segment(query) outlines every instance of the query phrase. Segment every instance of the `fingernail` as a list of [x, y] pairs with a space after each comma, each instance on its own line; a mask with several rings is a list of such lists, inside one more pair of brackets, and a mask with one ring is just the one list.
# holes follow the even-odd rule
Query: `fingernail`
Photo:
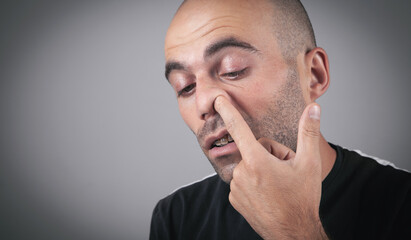
[[215, 102], [216, 102], [220, 101], [218, 100], [220, 97], [220, 95], [215, 98]]
[[310, 118], [320, 120], [320, 107], [317, 105], [312, 106], [309, 110], [309, 116]]
[[214, 108], [216, 108], [216, 107], [219, 103], [221, 101], [220, 97], [221, 99], [220, 95], [216, 97], [214, 101]]

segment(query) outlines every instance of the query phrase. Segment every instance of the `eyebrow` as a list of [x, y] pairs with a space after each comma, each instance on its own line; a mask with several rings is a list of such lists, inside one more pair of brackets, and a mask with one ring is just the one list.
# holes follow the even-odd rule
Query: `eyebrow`
[[188, 68], [183, 64], [175, 61], [171, 61], [166, 63], [165, 72], [165, 76], [168, 81], [169, 81], [169, 75], [172, 70], [185, 70]]
[[[224, 38], [215, 42], [208, 46], [204, 52], [204, 58], [208, 58], [214, 55], [218, 52], [226, 48], [231, 47], [235, 47], [243, 49], [252, 52], [258, 52], [258, 49], [257, 49], [250, 44], [246, 42], [242, 41], [239, 40], [234, 37], [227, 37], [229, 38]], [[165, 72], [165, 76], [168, 81], [169, 75], [173, 70], [186, 70], [187, 68], [185, 65], [179, 62], [173, 61], [171, 61], [166, 63]]]
[[219, 40], [207, 47], [204, 54], [204, 58], [206, 58], [210, 57], [215, 54], [221, 50], [225, 48], [232, 47], [243, 48], [241, 49], [247, 50], [253, 52], [258, 52], [258, 50], [250, 44], [246, 42], [242, 41], [239, 40], [234, 37], [230, 37]]

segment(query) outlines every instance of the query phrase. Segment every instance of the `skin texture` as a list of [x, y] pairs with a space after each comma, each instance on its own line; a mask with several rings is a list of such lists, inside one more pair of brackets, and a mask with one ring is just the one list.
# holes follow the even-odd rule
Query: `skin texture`
[[[310, 239], [326, 237], [318, 214], [321, 195], [321, 181], [326, 177], [335, 161], [335, 152], [320, 134], [319, 106], [313, 102], [327, 90], [329, 84], [328, 59], [324, 49], [318, 48], [298, 54], [292, 64], [284, 59], [272, 28], [271, 4], [265, 1], [208, 0], [210, 1], [189, 1], [182, 5], [176, 14], [168, 30], [165, 43], [165, 52], [168, 69], [166, 74], [171, 85], [176, 91], [180, 113], [188, 126], [196, 135], [202, 149], [221, 178], [230, 185], [231, 192], [229, 199], [234, 208], [243, 215], [256, 232], [266, 239], [279, 238], [299, 238]], [[225, 132], [230, 133], [234, 140], [233, 151], [214, 157], [206, 143], [209, 138]], [[215, 44], [222, 41], [229, 44], [222, 47]]]
[[265, 239], [327, 239], [326, 235], [318, 215], [321, 196], [320, 115], [320, 107], [314, 103], [309, 105], [305, 110], [300, 121], [297, 153], [271, 139], [261, 138], [257, 141], [237, 110], [225, 97], [219, 96], [215, 103], [215, 107], [224, 120], [229, 131], [235, 140], [243, 158], [234, 171], [230, 187], [231, 191], [229, 197], [230, 202], [245, 218], [259, 235]]

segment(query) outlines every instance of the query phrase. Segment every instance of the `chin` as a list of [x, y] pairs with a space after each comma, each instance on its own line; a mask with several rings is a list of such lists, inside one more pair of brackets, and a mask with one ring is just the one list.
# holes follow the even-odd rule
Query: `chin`
[[220, 177], [222, 180], [228, 184], [230, 184], [231, 181], [233, 177], [233, 172], [235, 168], [241, 160], [242, 160], [241, 155], [238, 151], [237, 153], [219, 157], [217, 158], [211, 159], [206, 153], [206, 155], [208, 159], [215, 171]]
[[231, 163], [226, 165], [221, 168], [215, 169], [217, 173], [223, 181], [227, 183], [227, 184], [231, 184], [230, 183], [233, 177], [233, 172], [235, 168], [238, 164], [239, 163]]

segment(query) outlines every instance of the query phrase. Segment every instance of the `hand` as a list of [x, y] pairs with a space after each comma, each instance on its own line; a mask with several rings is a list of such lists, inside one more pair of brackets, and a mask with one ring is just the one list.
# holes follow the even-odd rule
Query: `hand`
[[326, 238], [319, 216], [319, 208], [321, 196], [321, 186], [322, 182], [321, 173], [320, 138], [320, 107], [315, 102], [307, 106], [302, 115], [299, 124], [298, 140], [296, 153], [282, 144], [266, 138], [256, 139], [251, 130], [236, 108], [225, 97], [219, 96], [215, 101], [214, 107], [224, 121], [228, 131], [234, 140], [242, 156], [242, 160], [233, 171], [233, 178], [230, 184], [229, 200], [233, 207], [246, 219], [253, 229], [265, 239], [322, 239]]

